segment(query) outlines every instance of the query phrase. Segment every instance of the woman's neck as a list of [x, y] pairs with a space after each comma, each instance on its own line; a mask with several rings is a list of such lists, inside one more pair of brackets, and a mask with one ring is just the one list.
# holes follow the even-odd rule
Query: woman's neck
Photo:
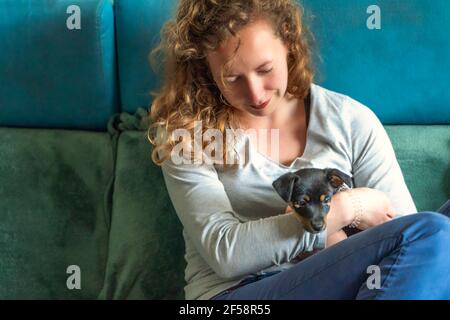
[[294, 119], [299, 119], [299, 117], [306, 117], [304, 105], [303, 101], [296, 98], [289, 99], [285, 98], [277, 107], [275, 111], [271, 114], [267, 116], [263, 117], [258, 117], [251, 115], [241, 119], [241, 125], [246, 129], [279, 129], [287, 127], [293, 121], [298, 122]]

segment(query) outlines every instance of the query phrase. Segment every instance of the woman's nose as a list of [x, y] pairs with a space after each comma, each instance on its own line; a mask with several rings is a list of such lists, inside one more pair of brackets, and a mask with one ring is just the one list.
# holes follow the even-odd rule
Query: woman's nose
[[247, 87], [248, 103], [251, 105], [256, 106], [261, 104], [265, 102], [264, 88], [263, 81], [260, 79], [255, 78], [251, 79], [248, 79], [247, 83]]

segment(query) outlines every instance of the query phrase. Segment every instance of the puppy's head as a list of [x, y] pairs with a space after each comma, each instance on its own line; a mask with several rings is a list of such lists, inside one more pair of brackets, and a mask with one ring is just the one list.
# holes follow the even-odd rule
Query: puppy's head
[[351, 187], [352, 185], [351, 178], [347, 175], [336, 169], [302, 169], [293, 173], [286, 173], [273, 182], [273, 187], [295, 212], [302, 223], [306, 230], [312, 233], [317, 233], [323, 231], [326, 227], [326, 216], [330, 209], [331, 198], [339, 189], [344, 183]]

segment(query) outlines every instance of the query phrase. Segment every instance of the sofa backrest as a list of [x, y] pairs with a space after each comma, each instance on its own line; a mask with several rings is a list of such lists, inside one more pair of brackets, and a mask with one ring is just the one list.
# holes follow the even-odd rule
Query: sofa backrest
[[177, 0], [151, 1], [136, 0], [138, 1], [115, 0], [115, 10], [117, 34], [117, 50], [119, 73], [121, 104], [121, 111], [134, 113], [138, 107], [148, 108], [152, 99], [150, 93], [151, 90], [155, 90], [160, 85], [159, 76], [152, 69], [149, 62], [149, 53], [157, 44], [160, 38], [160, 30], [162, 26], [175, 12]]
[[[375, 1], [365, 0], [352, 1], [342, 0], [303, 0], [313, 30], [316, 36], [318, 51], [320, 56], [317, 62], [320, 72], [319, 77], [324, 86], [349, 95], [370, 107], [384, 124], [450, 124], [450, 37], [449, 33], [450, 27], [450, 2], [446, 0], [435, 0], [431, 1], [415, 0], [402, 1], [382, 0]], [[379, 11], [381, 29], [368, 29], [378, 21], [373, 21]], [[375, 2], [378, 8], [372, 6]]]
[[[148, 108], [152, 100], [150, 92], [158, 88], [160, 76], [153, 72], [149, 64], [149, 52], [158, 42], [162, 25], [175, 14], [177, 0], [156, 1], [140, 0], [63, 0], [51, 2], [38, 2], [30, 0], [5, 0], [0, 3], [0, 34], [3, 49], [0, 53], [0, 71], [2, 83], [0, 87], [0, 126], [27, 127], [74, 128], [104, 130], [109, 116], [118, 111], [134, 112], [138, 107]], [[384, 124], [450, 124], [450, 92], [447, 88], [450, 81], [450, 46], [448, 39], [450, 21], [445, 14], [450, 11], [450, 3], [445, 0], [426, 2], [419, 0], [401, 1], [381, 0], [377, 2], [381, 29], [369, 29], [367, 25], [373, 23], [377, 13], [368, 0], [350, 1], [303, 0], [306, 20], [316, 38], [315, 48], [316, 82], [330, 89], [349, 95], [370, 107]]]
[[[365, 0], [352, 1], [342, 0], [331, 1], [325, 0], [303, 0], [306, 20], [315, 35], [315, 64], [318, 71], [316, 81], [328, 88], [349, 95], [365, 104], [373, 110], [384, 124], [439, 124], [450, 123], [450, 47], [449, 35], [450, 21], [447, 17], [450, 10], [450, 2], [443, 0], [428, 2], [421, 0], [400, 1], [384, 0], [376, 1], [380, 11], [381, 29], [369, 29], [366, 23], [376, 16], [369, 10], [373, 1]], [[173, 16], [177, 1], [116, 0], [115, 6], [117, 23], [119, 74], [121, 86], [122, 110], [132, 112], [139, 107], [147, 107], [151, 102], [151, 98], [147, 93], [159, 85], [154, 73], [148, 71], [147, 55], [152, 44], [157, 41], [160, 29], [167, 18]]]
[[118, 110], [116, 83], [115, 35], [113, 5], [111, 0], [70, 0], [48, 1], [18, 0], [5, 0], [0, 2], [0, 37], [1, 41], [0, 60], [0, 126], [21, 127], [74, 128], [84, 129], [104, 130], [109, 116]]

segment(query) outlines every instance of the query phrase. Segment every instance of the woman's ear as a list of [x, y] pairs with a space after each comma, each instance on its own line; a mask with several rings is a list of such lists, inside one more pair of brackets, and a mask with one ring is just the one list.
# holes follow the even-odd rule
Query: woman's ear
[[286, 173], [273, 182], [272, 186], [274, 188], [284, 201], [289, 202], [291, 201], [293, 190], [296, 182], [298, 178], [298, 176], [293, 173]]
[[286, 51], [286, 56], [288, 57], [290, 53], [291, 49], [291, 43], [290, 43], [286, 40], [282, 40], [283, 45]]

